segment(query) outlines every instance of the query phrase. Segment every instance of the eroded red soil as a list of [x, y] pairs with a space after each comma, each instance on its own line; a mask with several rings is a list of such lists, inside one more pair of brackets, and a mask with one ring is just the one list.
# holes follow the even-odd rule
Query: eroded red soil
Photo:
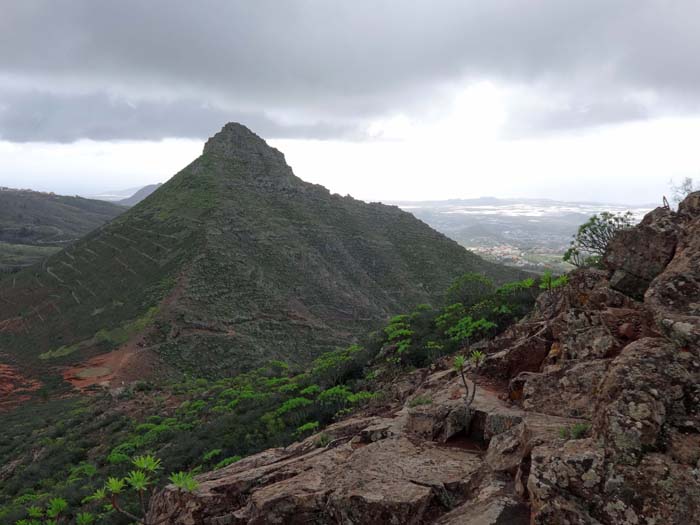
[[0, 363], [0, 411], [8, 410], [13, 407], [31, 398], [31, 393], [36, 391], [41, 388], [42, 384], [39, 380], [29, 378], [21, 374], [16, 367], [9, 365]]
[[136, 342], [130, 342], [117, 350], [94, 357], [77, 366], [66, 369], [63, 373], [63, 378], [77, 389], [82, 390], [91, 386], [116, 387], [126, 385], [134, 381], [150, 377], [156, 368], [158, 359], [153, 352], [138, 346]]
[[0, 321], [0, 333], [4, 332], [7, 333], [21, 333], [27, 331], [25, 320], [21, 317], [14, 317]]

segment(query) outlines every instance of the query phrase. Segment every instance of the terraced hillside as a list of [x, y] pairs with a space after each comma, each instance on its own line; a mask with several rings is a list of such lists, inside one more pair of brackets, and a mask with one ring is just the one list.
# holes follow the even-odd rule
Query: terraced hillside
[[[297, 179], [281, 154], [240, 124], [228, 124], [206, 144], [201, 156], [131, 210], [38, 265], [0, 280], [0, 361], [44, 382], [63, 376], [74, 382], [101, 378], [113, 383], [168, 369], [210, 376], [228, 375], [276, 358], [302, 364], [320, 352], [348, 342], [389, 316], [420, 303], [438, 303], [452, 279], [469, 270], [487, 273], [497, 281], [519, 277], [515, 270], [487, 263], [399, 208], [367, 203], [329, 193], [325, 188]], [[97, 355], [119, 351], [108, 361]]]
[[0, 188], [0, 271], [13, 271], [37, 262], [109, 221], [124, 211], [124, 207], [102, 201], [26, 190]]

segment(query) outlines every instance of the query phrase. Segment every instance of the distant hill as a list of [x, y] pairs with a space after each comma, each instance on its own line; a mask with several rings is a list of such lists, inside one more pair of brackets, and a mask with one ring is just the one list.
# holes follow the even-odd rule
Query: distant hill
[[654, 204], [634, 206], [618, 204], [583, 202], [568, 202], [543, 199], [502, 199], [491, 197], [474, 199], [457, 199], [441, 201], [395, 202], [399, 206], [472, 251], [496, 261], [538, 271], [550, 268], [556, 271], [565, 271], [569, 269], [561, 259], [578, 227], [594, 214], [604, 211], [619, 212], [631, 211], [638, 220], [647, 212], [654, 208]]
[[163, 184], [158, 183], [156, 184], [148, 185], [143, 187], [136, 192], [134, 194], [127, 198], [116, 201], [115, 203], [119, 205], [129, 207], [133, 206], [137, 204], [147, 197], [156, 190]]
[[[296, 177], [281, 153], [240, 124], [229, 124], [206, 143], [203, 154], [139, 204], [39, 265], [0, 282], [0, 346], [9, 362], [42, 375], [63, 366], [64, 374], [82, 378], [110, 374], [109, 381], [126, 380], [165, 366], [198, 375], [223, 376], [275, 359], [303, 363], [322, 352], [350, 342], [388, 317], [423, 303], [440, 304], [444, 291], [456, 277], [468, 271], [484, 272], [498, 281], [522, 277], [519, 271], [484, 261], [399, 208], [342, 197]], [[120, 348], [119, 359], [92, 366], [84, 360]], [[126, 362], [131, 362], [130, 377], [113, 375]], [[69, 371], [64, 367], [81, 363], [88, 368]]]
[[14, 270], [34, 263], [55, 252], [122, 213], [125, 208], [111, 203], [79, 197], [64, 196], [27, 190], [0, 188], [0, 271]]
[[130, 197], [139, 191], [142, 187], [132, 187], [124, 189], [103, 191], [101, 193], [82, 195], [86, 198], [99, 200], [106, 201], [114, 203], [120, 200], [126, 199]]

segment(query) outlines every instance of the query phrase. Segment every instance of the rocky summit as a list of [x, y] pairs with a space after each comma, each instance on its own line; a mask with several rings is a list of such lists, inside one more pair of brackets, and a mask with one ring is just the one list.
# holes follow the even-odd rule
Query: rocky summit
[[568, 285], [542, 293], [531, 315], [486, 345], [483, 363], [470, 365], [469, 378], [479, 385], [471, 408], [465, 408], [461, 383], [448, 358], [399, 378], [386, 387], [386, 402], [326, 428], [324, 433], [282, 449], [272, 449], [200, 476], [198, 490], [188, 493], [169, 485], [152, 499], [149, 518], [175, 524], [360, 523], [389, 524], [571, 524], [647, 525], [700, 523], [700, 247], [700, 192], [690, 194], [675, 212], [666, 207], [653, 210], [637, 227], [617, 233], [604, 258], [605, 269], [581, 269], [570, 273]]
[[119, 385], [153, 375], [183, 372], [209, 377], [235, 374], [276, 358], [303, 364], [320, 353], [348, 343], [391, 315], [421, 303], [437, 303], [452, 280], [466, 271], [478, 271], [499, 280], [519, 275], [516, 271], [485, 262], [399, 208], [334, 195], [321, 186], [307, 183], [295, 176], [282, 154], [241, 124], [230, 123], [207, 141], [201, 156], [133, 208], [38, 265], [0, 280], [0, 364], [32, 381], [83, 388], [94, 384]]

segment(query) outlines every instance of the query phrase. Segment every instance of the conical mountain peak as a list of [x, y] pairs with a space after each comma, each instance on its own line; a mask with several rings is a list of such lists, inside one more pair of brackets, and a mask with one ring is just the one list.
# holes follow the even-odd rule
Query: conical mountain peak
[[254, 133], [248, 128], [240, 123], [230, 122], [225, 125], [218, 133], [208, 139], [204, 147], [203, 154], [242, 160], [257, 160], [264, 158], [280, 162], [285, 162], [283, 154], [270, 146], [260, 137]]
[[[485, 262], [407, 213], [391, 207], [342, 198], [294, 176], [283, 155], [243, 125], [231, 123], [207, 141], [203, 154], [141, 203], [43, 262], [0, 280], [0, 349], [22, 366], [48, 374], [63, 366], [66, 374], [77, 363], [90, 369], [93, 357], [116, 350], [134, 353], [148, 346], [148, 355], [169, 369], [200, 375], [232, 375], [264, 364], [272, 358], [305, 365], [323, 351], [350, 343], [388, 317], [421, 303], [437, 304], [454, 278], [470, 270], [495, 275], [520, 274]], [[3, 328], [21, 323], [23, 334]], [[121, 370], [108, 381], [121, 382]]]

